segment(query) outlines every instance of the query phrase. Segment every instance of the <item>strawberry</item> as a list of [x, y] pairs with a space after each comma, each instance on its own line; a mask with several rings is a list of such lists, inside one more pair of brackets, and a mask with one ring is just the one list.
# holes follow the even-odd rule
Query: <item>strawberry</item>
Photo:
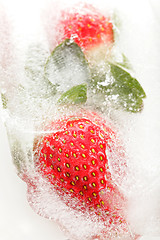
[[115, 133], [108, 127], [104, 125], [103, 121], [99, 118], [95, 119], [92, 114], [87, 117], [82, 116], [78, 117], [73, 116], [54, 122], [52, 122], [48, 128], [49, 132], [35, 140], [34, 147], [34, 160], [37, 171], [45, 178], [68, 205], [75, 209], [88, 212], [92, 215], [99, 217], [104, 221], [108, 220], [109, 224], [114, 223], [119, 224], [123, 222], [123, 219], [120, 215], [121, 202], [124, 200], [117, 187], [112, 181], [111, 174], [109, 170], [108, 161], [106, 150], [111, 151], [115, 138]]
[[113, 26], [109, 18], [107, 18], [97, 11], [93, 6], [89, 5], [86, 5], [81, 7], [76, 8], [71, 11], [64, 11], [62, 14], [61, 20], [59, 22], [59, 26], [62, 26], [62, 33], [63, 35], [62, 40], [69, 39], [73, 38], [76, 43], [83, 49], [81, 50], [87, 51], [92, 49], [101, 45], [107, 44], [108, 45], [114, 42], [114, 39]]

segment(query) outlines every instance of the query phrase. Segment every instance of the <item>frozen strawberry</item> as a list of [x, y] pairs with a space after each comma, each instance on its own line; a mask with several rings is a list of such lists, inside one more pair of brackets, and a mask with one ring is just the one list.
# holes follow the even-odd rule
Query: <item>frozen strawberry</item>
[[98, 47], [102, 44], [110, 44], [114, 41], [113, 26], [110, 20], [111, 19], [104, 16], [93, 7], [90, 5], [86, 5], [81, 8], [73, 9], [70, 11], [63, 12], [62, 17], [59, 23], [59, 26], [62, 26], [63, 30], [62, 29], [63, 38], [62, 40], [69, 38], [69, 39], [73, 38], [74, 40], [84, 51], [89, 50], [93, 48]]
[[109, 225], [113, 223], [119, 224], [124, 221], [120, 214], [121, 202], [124, 200], [115, 184], [113, 184], [108, 165], [108, 160], [106, 150], [111, 151], [111, 147], [115, 139], [115, 134], [111, 129], [103, 124], [103, 122], [93, 120], [91, 116], [87, 117], [71, 117], [52, 123], [49, 128], [49, 133], [42, 136], [35, 140], [34, 151], [34, 159], [36, 168], [40, 174], [48, 180], [48, 181], [67, 204], [72, 208], [83, 211], [87, 211], [96, 216], [100, 216], [103, 221], [108, 220]]

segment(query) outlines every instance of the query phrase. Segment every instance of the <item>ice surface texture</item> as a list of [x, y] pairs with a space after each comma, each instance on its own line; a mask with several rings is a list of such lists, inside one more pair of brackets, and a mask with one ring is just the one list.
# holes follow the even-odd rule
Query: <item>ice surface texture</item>
[[[151, 120], [146, 121], [144, 129], [142, 122], [148, 117], [144, 99], [146, 95], [139, 81], [149, 89], [145, 81], [137, 80], [125, 53], [120, 52], [116, 40], [109, 45], [105, 42], [87, 51], [74, 41], [75, 35], [71, 39], [64, 40], [62, 36], [63, 41], [57, 42], [57, 34], [60, 26], [63, 30], [63, 25], [57, 25], [59, 17], [63, 17], [60, 13], [66, 11], [66, 6], [57, 5], [57, 11], [52, 11], [54, 4], [48, 8], [49, 14], [44, 18], [47, 24], [49, 45], [45, 40], [28, 43], [22, 57], [16, 60], [18, 64], [12, 62], [4, 64], [7, 60], [4, 49], [10, 50], [8, 38], [2, 28], [1, 32], [4, 42], [1, 47], [3, 55], [1, 75], [6, 78], [5, 84], [2, 80], [1, 94], [9, 140], [14, 163], [18, 174], [28, 184], [28, 200], [33, 209], [42, 216], [57, 221], [73, 239], [129, 239], [134, 239], [134, 232], [141, 234], [147, 230], [141, 226], [135, 224], [138, 216], [133, 214], [133, 210], [143, 205], [145, 197], [150, 197], [150, 193], [156, 192], [154, 181], [159, 173], [157, 161], [157, 150], [148, 140], [144, 140], [144, 136], [148, 135], [145, 130]], [[116, 203], [125, 220], [123, 225], [109, 224], [110, 217], [103, 221], [94, 214], [94, 218], [88, 211], [83, 212], [81, 206], [79, 211], [73, 208], [75, 199], [70, 196], [65, 197], [58, 194], [56, 188], [35, 168], [34, 155], [35, 140], [45, 136], [54, 135], [56, 131], [61, 131], [64, 126], [57, 128], [49, 126], [53, 123], [71, 116], [84, 117], [95, 122], [95, 116], [92, 120], [93, 111], [104, 119], [105, 124], [116, 132], [117, 136], [111, 151], [106, 147], [106, 152], [109, 170], [112, 176], [112, 180], [117, 189], [120, 199]], [[148, 148], [149, 145], [154, 153], [154, 167], [151, 163], [152, 156], [143, 153], [143, 147]], [[109, 18], [115, 30], [119, 31], [110, 14], [106, 14], [106, 6], [99, 12]], [[151, 211], [148, 221], [159, 222], [159, 214], [152, 216]], [[149, 200], [145, 205], [150, 207], [155, 212], [157, 208], [153, 209]], [[83, 14], [83, 10], [79, 8], [79, 14]], [[142, 213], [146, 215], [144, 206]], [[137, 204], [136, 195], [140, 200]], [[92, 14], [92, 7], [88, 12]], [[88, 29], [92, 25], [88, 23]], [[75, 13], [72, 7], [71, 12]], [[123, 205], [127, 205], [125, 210]], [[17, 51], [17, 55], [21, 53]]]

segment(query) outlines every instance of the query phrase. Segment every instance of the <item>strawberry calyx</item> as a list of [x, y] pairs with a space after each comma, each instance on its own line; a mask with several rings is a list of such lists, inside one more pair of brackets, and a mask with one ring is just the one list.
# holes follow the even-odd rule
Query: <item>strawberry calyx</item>
[[91, 67], [91, 80], [92, 78], [90, 85], [93, 92], [102, 96], [103, 96], [104, 101], [106, 99], [110, 101], [115, 109], [120, 108], [128, 112], [134, 113], [137, 113], [142, 111], [144, 106], [143, 101], [144, 98], [146, 98], [146, 94], [143, 88], [136, 78], [130, 74], [127, 69], [121, 66], [117, 63], [106, 62], [103, 66], [104, 67], [99, 67], [97, 66]]
[[[57, 94], [58, 99], [57, 103], [66, 105], [83, 104], [87, 103], [88, 97], [93, 96], [96, 94], [100, 95], [103, 100], [107, 102], [108, 100], [114, 108], [121, 108], [126, 111], [134, 113], [141, 112], [143, 108], [143, 100], [146, 96], [145, 92], [138, 80], [131, 75], [128, 69], [123, 66], [128, 66], [126, 63], [127, 59], [124, 56], [124, 61], [120, 66], [120, 63], [114, 63], [106, 61], [101, 65], [98, 64], [96, 65], [89, 64], [84, 54], [79, 46], [73, 41], [67, 39], [56, 47], [51, 54], [47, 61], [45, 65], [45, 76], [49, 81], [55, 87]], [[65, 83], [67, 90], [63, 87]], [[74, 63], [76, 60], [76, 66]], [[77, 71], [76, 73], [75, 68]]]
[[[52, 52], [50, 56], [48, 58], [44, 67], [44, 73], [45, 79], [46, 79], [55, 87], [56, 93], [61, 94], [63, 94], [65, 90], [66, 91], [70, 90], [73, 87], [78, 85], [82, 86], [88, 82], [90, 78], [90, 71], [88, 62], [81, 48], [73, 41], [69, 39], [66, 39], [58, 45]], [[74, 92], [78, 90], [76, 88]], [[84, 93], [84, 97], [85, 99], [85, 95]], [[82, 101], [84, 101], [83, 98]]]

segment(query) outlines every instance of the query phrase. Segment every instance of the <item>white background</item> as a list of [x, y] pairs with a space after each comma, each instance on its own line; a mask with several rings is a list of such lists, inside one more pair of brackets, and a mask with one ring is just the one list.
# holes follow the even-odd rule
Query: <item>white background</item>
[[[30, 207], [27, 202], [26, 195], [26, 186], [20, 179], [16, 174], [13, 166], [9, 149], [7, 137], [5, 129], [0, 118], [0, 240], [31, 240], [35, 239], [44, 240], [67, 240], [67, 239], [56, 224], [35, 214]], [[4, 0], [6, 5], [18, 8], [24, 8], [28, 7], [27, 11], [31, 7], [30, 14], [28, 17], [28, 20], [31, 24], [34, 17], [35, 18], [36, 7], [41, 5], [41, 1], [17, 1], [10, 1]], [[157, 20], [160, 21], [160, 0], [150, 0], [150, 2]], [[160, 239], [160, 237], [152, 237], [145, 236], [141, 239], [146, 240], [156, 240]], [[21, 21], [28, 26], [28, 22]], [[18, 11], [20, 16], [20, 11]], [[22, 16], [23, 20], [25, 18]]]

